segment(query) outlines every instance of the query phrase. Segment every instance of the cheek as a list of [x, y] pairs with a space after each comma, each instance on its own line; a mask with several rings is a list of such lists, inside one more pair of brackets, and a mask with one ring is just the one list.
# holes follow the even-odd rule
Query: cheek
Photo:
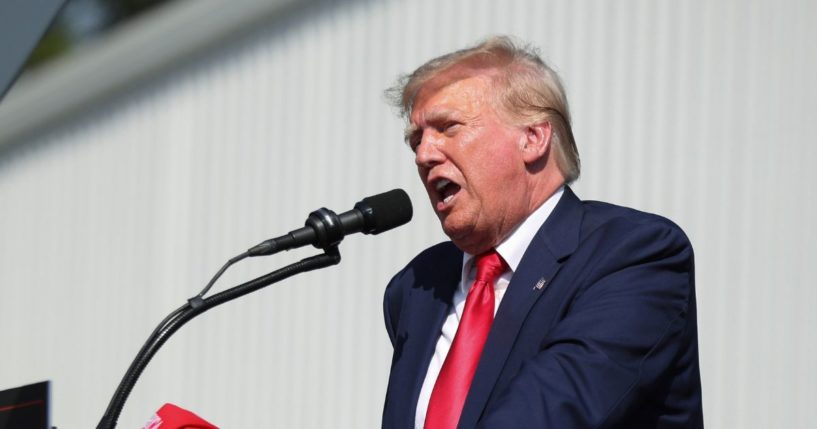
[[519, 136], [504, 130], [495, 132], [479, 132], [473, 131], [462, 136], [457, 145], [458, 152], [456, 157], [459, 162], [455, 162], [465, 178], [468, 187], [478, 196], [486, 197], [490, 195], [514, 192], [507, 188], [515, 183], [520, 172], [524, 170], [524, 163], [521, 159], [521, 153]]
[[[496, 182], [504, 182], [516, 176], [524, 165], [521, 160], [519, 151], [514, 147], [512, 147], [513, 143], [508, 142], [503, 145], [499, 144], [491, 145], [483, 150], [473, 158], [472, 166], [477, 174], [484, 176]], [[497, 183], [498, 186], [503, 183]]]
[[517, 192], [521, 189], [520, 176], [519, 172], [520, 166], [515, 157], [513, 152], [509, 153], [495, 153], [476, 166], [476, 170], [474, 178], [475, 192], [482, 202], [482, 206], [492, 207], [491, 211], [497, 210], [496, 205], [502, 206], [510, 199], [518, 198]]

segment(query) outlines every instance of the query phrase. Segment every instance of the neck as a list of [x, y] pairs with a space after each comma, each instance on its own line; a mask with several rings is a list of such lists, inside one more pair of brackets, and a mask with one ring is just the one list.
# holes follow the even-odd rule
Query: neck
[[565, 185], [565, 180], [561, 173], [557, 171], [557, 174], [540, 175], [531, 187], [532, 191], [529, 200], [529, 205], [527, 215], [532, 213], [543, 204], [563, 186]]

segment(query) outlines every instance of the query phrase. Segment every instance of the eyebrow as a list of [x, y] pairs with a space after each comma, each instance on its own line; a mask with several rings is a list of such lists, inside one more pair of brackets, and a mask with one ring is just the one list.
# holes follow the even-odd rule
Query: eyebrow
[[[424, 121], [427, 123], [434, 123], [450, 119], [454, 116], [459, 116], [463, 113], [450, 109], [444, 108], [439, 108], [431, 111], [424, 115]], [[409, 124], [404, 130], [404, 140], [408, 143], [413, 136], [421, 130], [416, 124]]]
[[409, 143], [411, 138], [419, 131], [419, 129], [416, 125], [410, 124], [404, 129], [404, 142]]

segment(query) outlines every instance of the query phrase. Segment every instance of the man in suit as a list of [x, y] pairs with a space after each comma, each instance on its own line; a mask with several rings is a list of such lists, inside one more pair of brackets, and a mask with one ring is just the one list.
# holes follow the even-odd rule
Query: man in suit
[[702, 418], [692, 248], [682, 230], [665, 218], [613, 205], [579, 200], [567, 185], [579, 176], [579, 163], [564, 92], [557, 76], [532, 49], [496, 36], [476, 46], [433, 59], [402, 80], [391, 92], [408, 120], [406, 137], [433, 208], [450, 240], [425, 250], [396, 275], [386, 289], [384, 306], [386, 326], [394, 351], [383, 417], [384, 428], [703, 428]]

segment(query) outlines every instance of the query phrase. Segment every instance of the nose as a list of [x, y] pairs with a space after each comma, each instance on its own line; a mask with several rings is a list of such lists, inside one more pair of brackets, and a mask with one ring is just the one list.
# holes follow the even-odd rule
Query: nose
[[415, 162], [418, 167], [430, 168], [443, 162], [445, 158], [444, 154], [441, 150], [441, 141], [430, 136], [424, 136], [419, 144], [415, 149]]

